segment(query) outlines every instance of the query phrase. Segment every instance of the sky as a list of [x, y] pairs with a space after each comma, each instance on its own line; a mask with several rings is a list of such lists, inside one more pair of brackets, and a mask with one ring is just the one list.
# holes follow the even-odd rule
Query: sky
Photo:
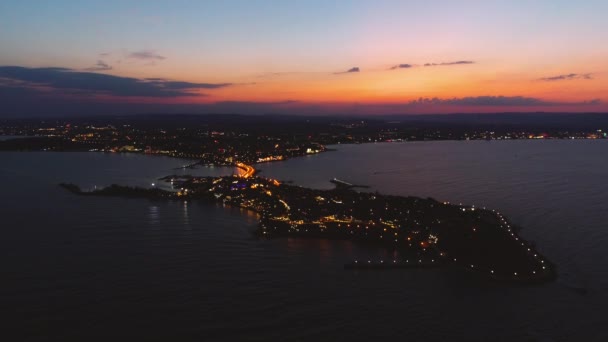
[[2, 0], [0, 4], [0, 117], [27, 117], [154, 113], [238, 113], [247, 114], [350, 115], [519, 112], [608, 112], [608, 0], [417, 1], [348, 0], [264, 1], [260, 0], [170, 1]]

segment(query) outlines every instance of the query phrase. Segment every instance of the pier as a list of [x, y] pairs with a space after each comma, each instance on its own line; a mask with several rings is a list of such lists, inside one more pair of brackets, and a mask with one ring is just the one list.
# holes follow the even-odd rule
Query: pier
[[354, 184], [335, 178], [334, 178], [329, 181], [334, 184], [335, 184], [337, 189], [344, 189], [363, 188], [369, 188], [369, 186], [365, 185], [360, 185]]

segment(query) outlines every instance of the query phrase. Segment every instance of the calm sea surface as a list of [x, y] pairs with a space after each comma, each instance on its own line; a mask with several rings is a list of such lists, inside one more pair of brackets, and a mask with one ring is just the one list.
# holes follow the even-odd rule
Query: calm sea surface
[[4, 314], [2, 334], [12, 341], [250, 341], [375, 341], [386, 337], [394, 341], [608, 341], [608, 141], [509, 141], [501, 142], [431, 142], [334, 146], [337, 151], [258, 166], [266, 176], [317, 188], [331, 188], [331, 177], [371, 186], [370, 191], [427, 197], [498, 209], [524, 228], [522, 236], [535, 241], [539, 250], [558, 265], [559, 281], [538, 286], [510, 287], [480, 280], [455, 270], [409, 270], [354, 272], [343, 270], [343, 263], [362, 257], [390, 257], [386, 251], [366, 248], [350, 242], [302, 239], [259, 240], [251, 236], [257, 222], [255, 214], [235, 208], [188, 202], [157, 202], [144, 199], [77, 197], [56, 186], [59, 182], [74, 182], [87, 189], [114, 183], [148, 186], [167, 174], [228, 175], [235, 171], [229, 168], [172, 169], [189, 161], [140, 155], [88, 153], [0, 153], [0, 234], [0, 306]]
[[25, 136], [18, 136], [4, 135], [0, 135], [0, 141], [8, 140], [13, 139], [18, 139], [25, 138]]

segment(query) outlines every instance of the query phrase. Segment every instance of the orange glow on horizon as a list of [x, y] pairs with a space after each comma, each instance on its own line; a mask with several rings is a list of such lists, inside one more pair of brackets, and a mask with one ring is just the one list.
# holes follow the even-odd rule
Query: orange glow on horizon
[[[289, 113], [290, 109], [310, 108], [311, 112], [329, 113], [333, 112], [371, 114], [474, 112], [535, 111], [602, 111], [607, 110], [608, 71], [595, 72], [592, 76], [558, 81], [542, 81], [543, 76], [560, 75], [560, 70], [572, 70], [565, 67], [543, 72], [531, 70], [516, 72], [495, 62], [478, 62], [466, 65], [425, 67], [419, 64], [408, 68], [391, 70], [389, 65], [360, 67], [360, 72], [345, 73], [323, 72], [306, 72], [253, 74], [225, 79], [218, 74], [201, 74], [194, 72], [181, 79], [181, 70], [160, 70], [177, 72], [174, 77], [162, 76], [167, 80], [177, 80], [194, 83], [230, 83], [229, 86], [215, 88], [185, 89], [185, 96], [149, 97], [98, 95], [80, 99], [84, 101], [97, 101], [124, 104], [195, 105], [213, 105], [219, 103], [251, 103], [271, 106], [278, 111]], [[458, 105], [439, 104], [411, 105], [410, 102], [419, 99], [455, 99], [480, 96], [511, 97], [518, 96], [537, 99], [549, 104], [546, 105]], [[115, 77], [138, 77], [114, 72]], [[602, 104], [584, 104], [597, 99]], [[64, 95], [71, 98], [77, 95]]]

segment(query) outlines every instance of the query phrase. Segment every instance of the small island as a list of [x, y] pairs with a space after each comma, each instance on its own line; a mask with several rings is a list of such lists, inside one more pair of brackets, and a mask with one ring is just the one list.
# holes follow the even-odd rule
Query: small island
[[540, 254], [532, 243], [527, 242], [518, 235], [519, 228], [497, 211], [471, 206], [455, 205], [429, 198], [394, 196], [368, 192], [358, 192], [340, 182], [331, 190], [317, 190], [284, 183], [274, 179], [256, 176], [256, 170], [251, 166], [237, 162], [237, 167], [243, 171], [240, 175], [217, 177], [167, 176], [160, 179], [172, 184], [174, 191], [163, 190], [156, 187], [148, 189], [115, 185], [91, 191], [82, 191], [78, 186], [71, 184], [60, 185], [77, 195], [100, 196], [142, 197], [158, 200], [196, 200], [214, 203], [218, 202], [251, 210], [259, 214], [259, 223], [255, 233], [263, 238], [288, 237], [346, 239], [368, 244], [372, 244], [398, 251], [401, 256], [399, 260], [355, 260], [345, 265], [345, 269], [380, 269], [455, 266], [498, 280], [525, 283], [553, 281], [557, 275], [555, 266]]

